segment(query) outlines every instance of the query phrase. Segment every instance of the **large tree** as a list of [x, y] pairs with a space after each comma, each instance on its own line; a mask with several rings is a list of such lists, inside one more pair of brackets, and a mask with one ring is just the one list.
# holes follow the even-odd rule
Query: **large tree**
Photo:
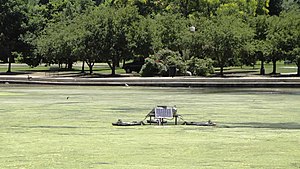
[[267, 42], [269, 45], [267, 46], [269, 46], [267, 50], [268, 52], [267, 60], [272, 62], [273, 64], [273, 69], [272, 74], [276, 74], [277, 73], [276, 68], [277, 70], [277, 61], [281, 60], [285, 58], [285, 45], [286, 41], [285, 36], [287, 32], [287, 31], [286, 27], [281, 23], [285, 22], [285, 20], [282, 15], [278, 16], [275, 15], [268, 18], [268, 27]]
[[284, 40], [281, 47], [284, 52], [286, 52], [287, 58], [287, 59], [291, 60], [296, 63], [297, 67], [298, 67], [297, 71], [297, 75], [300, 76], [300, 29], [300, 11], [299, 9], [295, 9], [284, 13], [282, 15], [284, 22], [283, 20], [280, 24], [282, 25], [280, 26], [284, 28], [284, 34], [282, 37]]
[[11, 72], [11, 63], [14, 62], [15, 53], [19, 53], [23, 51], [24, 51], [24, 42], [20, 39], [21, 35], [25, 33], [26, 29], [22, 26], [27, 22], [26, 14], [25, 16], [26, 6], [23, 1], [17, 0], [1, 0], [0, 7], [0, 59], [5, 62], [8, 62], [8, 68], [7, 72]]
[[243, 21], [238, 18], [231, 16], [220, 16], [212, 19], [211, 23], [208, 24], [205, 30], [204, 34], [207, 35], [206, 43], [210, 49], [212, 57], [220, 68], [220, 75], [223, 76], [223, 71], [225, 66], [227, 66], [230, 60], [234, 60], [240, 52], [241, 47], [246, 44], [247, 41], [253, 37], [253, 32], [247, 24], [243, 23]]
[[139, 20], [139, 16], [136, 8], [134, 7], [126, 7], [113, 11], [114, 15], [108, 17], [109, 22], [107, 26], [108, 30], [109, 30], [107, 35], [106, 36], [104, 52], [104, 56], [112, 71], [112, 75], [115, 75], [115, 70], [121, 59], [125, 58], [129, 55], [132, 55], [132, 51], [130, 47], [130, 42], [128, 37], [130, 33], [132, 25]]
[[268, 54], [268, 50], [267, 50], [269, 46], [268, 42], [266, 41], [268, 32], [268, 21], [267, 23], [268, 16], [266, 15], [259, 15], [251, 19], [251, 25], [254, 30], [255, 33], [254, 38], [248, 45], [248, 51], [253, 55], [257, 57], [255, 58], [261, 61], [260, 75], [264, 75], [265, 73], [264, 63]]
[[90, 73], [93, 73], [92, 69], [95, 62], [106, 62], [110, 67], [112, 71], [112, 75], [116, 75], [116, 67], [121, 60], [133, 55], [134, 50], [138, 53], [137, 48], [133, 49], [133, 47], [136, 47], [135, 43], [130, 41], [138, 39], [132, 37], [133, 26], [140, 19], [136, 8], [132, 7], [121, 7], [117, 9], [115, 7], [105, 6], [101, 6], [96, 8], [91, 12], [86, 14], [86, 16], [76, 18], [76, 23], [83, 26], [78, 29], [82, 29], [82, 36], [78, 39], [75, 52], [78, 57], [89, 65], [90, 69]]
[[159, 35], [158, 25], [157, 21], [149, 17], [142, 17], [138, 22], [134, 22], [134, 23], [130, 29], [130, 31], [128, 35], [130, 47], [133, 53], [136, 57], [149, 57], [150, 55], [155, 53], [161, 46]]
[[[79, 21], [74, 19], [88, 12], [93, 5], [93, 2], [89, 0], [82, 0], [78, 1], [72, 0], [65, 0], [63, 1], [54, 1], [46, 2], [42, 5], [36, 5], [37, 10], [33, 11], [34, 12], [32, 15], [35, 17], [30, 17], [34, 27], [33, 31], [29, 32], [25, 38], [33, 47], [37, 49], [35, 53], [29, 57], [25, 58], [31, 66], [37, 66], [36, 62], [32, 62], [32, 60], [36, 60], [40, 56], [42, 56], [43, 61], [50, 64], [57, 63], [60, 65], [64, 63], [66, 64], [68, 69], [72, 69], [72, 64], [78, 60], [78, 56], [73, 53], [76, 49], [78, 40], [81, 35], [80, 31], [84, 29], [79, 29], [79, 25], [81, 25], [82, 20]], [[39, 14], [40, 15], [34, 15], [35, 13]], [[73, 23], [77, 21], [77, 23]]]
[[159, 35], [161, 43], [161, 49], [165, 49], [167, 48], [173, 51], [177, 51], [181, 52], [183, 50], [184, 46], [182, 42], [182, 33], [188, 30], [186, 21], [181, 15], [175, 14], [168, 14], [160, 15], [160, 14], [155, 16], [155, 20], [157, 20], [157, 24], [159, 25], [158, 30], [159, 28]]

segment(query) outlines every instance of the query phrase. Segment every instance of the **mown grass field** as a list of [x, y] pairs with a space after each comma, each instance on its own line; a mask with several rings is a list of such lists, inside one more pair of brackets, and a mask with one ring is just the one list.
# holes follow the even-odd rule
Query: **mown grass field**
[[[187, 168], [278, 168], [300, 168], [300, 89], [215, 89], [169, 88], [115, 87], [33, 86], [0, 85], [0, 168], [49, 169], [99, 168], [103, 169], [122, 168], [170, 169]], [[123, 121], [143, 120], [145, 115], [156, 105], [177, 105], [178, 111], [187, 121], [206, 121], [210, 119], [218, 124], [216, 127], [185, 126], [181, 125], [175, 126], [171, 125], [161, 126], [151, 125], [128, 127], [118, 127], [110, 125], [120, 117]]]
[[[226, 67], [224, 70], [225, 76], [229, 74], [229, 75], [240, 74], [243, 76], [250, 75], [259, 75], [260, 71], [260, 62], [258, 62], [254, 67], [248, 66], [243, 66], [242, 68], [237, 66], [235, 67]], [[54, 65], [48, 66], [42, 65], [32, 68], [25, 64], [13, 64], [12, 67], [12, 72], [17, 73], [24, 73], [47, 72], [52, 71], [49, 69], [54, 69], [52, 68], [58, 69], [58, 65]], [[277, 73], [286, 74], [296, 74], [297, 72], [297, 67], [294, 63], [288, 64], [286, 64], [282, 61], [277, 63]], [[94, 73], [106, 74], [110, 74], [111, 73], [111, 69], [109, 67], [106, 63], [96, 63], [93, 69]], [[63, 75], [65, 73], [79, 74], [81, 71], [82, 67], [82, 63], [78, 62], [79, 63], [74, 63], [73, 67], [73, 71], [64, 71], [60, 70], [60, 75]], [[270, 74], [272, 71], [272, 64], [270, 63], [266, 63], [265, 66], [265, 71], [266, 75]], [[7, 70], [7, 64], [0, 64], [0, 74], [6, 72]], [[124, 74], [125, 72], [122, 68], [118, 67], [120, 68], [116, 68], [116, 73], [119, 74]], [[85, 70], [87, 74], [89, 71], [88, 66], [85, 66]], [[219, 68], [215, 68], [215, 73], [219, 73]], [[133, 72], [134, 75], [138, 76], [140, 74]], [[50, 74], [45, 73], [46, 76]]]

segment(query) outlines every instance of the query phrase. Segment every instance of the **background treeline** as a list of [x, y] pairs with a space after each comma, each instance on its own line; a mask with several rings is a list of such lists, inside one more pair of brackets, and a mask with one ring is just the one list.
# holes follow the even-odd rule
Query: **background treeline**
[[254, 65], [258, 60], [262, 63], [261, 74], [264, 74], [263, 62], [272, 62], [274, 75], [276, 71], [276, 62], [280, 60], [289, 60], [295, 62], [298, 67], [298, 75], [300, 75], [300, 0], [1, 0], [0, 5], [0, 60], [8, 64], [8, 72], [12, 71], [10, 63], [18, 61], [34, 67], [42, 63], [64, 65], [71, 70], [74, 62], [81, 61], [89, 66], [90, 73], [92, 73], [94, 64], [100, 62], [108, 63], [114, 76], [116, 68], [120, 63], [140, 57], [147, 58], [142, 72], [143, 76], [162, 75], [167, 74], [170, 67], [175, 66], [180, 74], [184, 74], [188, 71], [195, 75], [207, 75], [213, 72], [213, 67], [219, 67], [222, 76], [224, 67], [231, 66]]

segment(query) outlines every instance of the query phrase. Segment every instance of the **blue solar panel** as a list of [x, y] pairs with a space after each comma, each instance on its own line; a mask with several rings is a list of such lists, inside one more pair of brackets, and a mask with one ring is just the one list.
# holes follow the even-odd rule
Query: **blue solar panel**
[[173, 118], [173, 109], [170, 107], [156, 107], [155, 110], [155, 118]]

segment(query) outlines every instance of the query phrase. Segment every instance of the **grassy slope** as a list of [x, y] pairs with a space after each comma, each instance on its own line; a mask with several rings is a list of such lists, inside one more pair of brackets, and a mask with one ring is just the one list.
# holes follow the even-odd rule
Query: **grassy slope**
[[[0, 89], [0, 168], [141, 168], [259, 168], [299, 168], [300, 120], [300, 89], [193, 89], [171, 88], [109, 87], [88, 87], [6, 86], [2, 85]], [[110, 124], [121, 117], [124, 121], [141, 120], [156, 104], [163, 105], [177, 105], [179, 112], [188, 121], [205, 121], [209, 119], [218, 123], [218, 127], [172, 126], [162, 126], [115, 127]]]

